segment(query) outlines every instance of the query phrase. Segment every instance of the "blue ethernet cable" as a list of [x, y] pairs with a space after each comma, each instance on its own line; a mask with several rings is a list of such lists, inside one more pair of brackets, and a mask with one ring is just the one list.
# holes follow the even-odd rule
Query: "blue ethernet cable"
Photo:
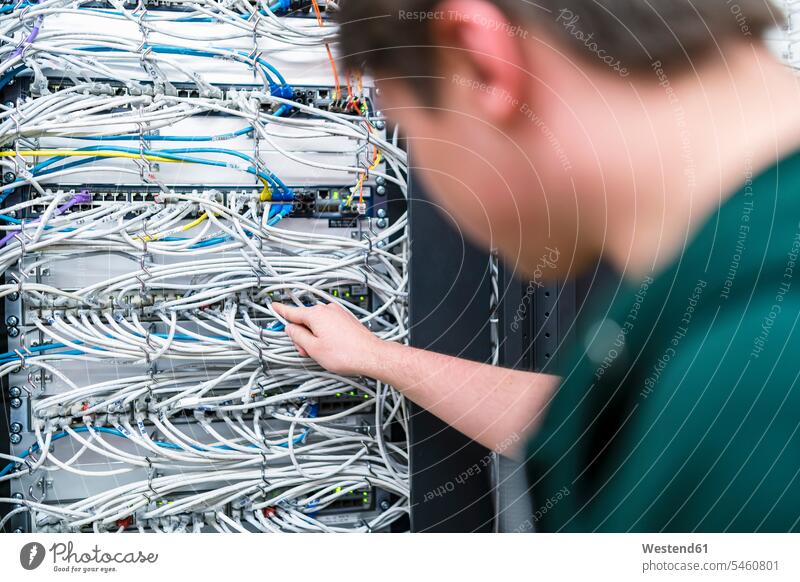
[[[290, 99], [293, 95], [293, 90], [281, 73], [269, 62], [260, 57], [254, 57], [253, 62], [261, 65], [263, 71], [269, 82], [271, 91], [274, 96]], [[199, 57], [204, 58], [221, 58], [221, 54], [211, 51], [170, 45], [148, 44], [142, 48], [157, 54], [168, 54]], [[114, 47], [96, 46], [77, 47], [76, 50], [95, 53], [109, 53], [128, 52]], [[251, 59], [250, 55], [245, 51], [230, 51], [231, 55]], [[277, 83], [273, 77], [277, 78]]]
[[[291, 12], [291, 0], [278, 0], [268, 7], [270, 13], [284, 15]], [[211, 17], [182, 17], [174, 20], [171, 22], [196, 23], [210, 23], [217, 22], [218, 19]], [[123, 12], [116, 10], [80, 6], [79, 9], [86, 12], [91, 12], [101, 14], [109, 14], [122, 16]], [[8, 13], [20, 8], [25, 8], [34, 4], [26, 1], [17, 4], [0, 7], [0, 14]], [[237, 17], [246, 20], [250, 18], [250, 14], [242, 14]], [[263, 16], [267, 16], [267, 11], [259, 8], [258, 13]], [[150, 20], [146, 15], [144, 20]]]
[[[253, 62], [261, 66], [263, 72], [269, 83], [270, 91], [273, 96], [289, 99], [293, 97], [294, 91], [280, 72], [272, 64], [260, 57], [254, 57]], [[201, 57], [202, 58], [220, 58], [221, 54], [210, 51], [170, 45], [148, 44], [144, 48], [158, 54], [170, 54]], [[12, 68], [0, 78], [0, 88], [4, 87], [18, 75], [29, 69], [23, 64]], [[77, 47], [76, 50], [97, 53], [113, 53], [126, 51], [114, 47], [94, 46]], [[230, 51], [230, 54], [247, 59], [251, 59], [251, 55], [244, 51]]]
[[[268, 10], [274, 14], [287, 14], [291, 12], [291, 0], [278, 0], [268, 7]], [[35, 5], [27, 1], [23, 1], [15, 4], [10, 4], [0, 7], [0, 14], [6, 14], [14, 11], [18, 9], [23, 9]], [[123, 15], [122, 11], [82, 6], [78, 8], [83, 11], [101, 14]], [[177, 18], [172, 22], [196, 22], [211, 23], [219, 21], [213, 17], [186, 17], [184, 18]], [[259, 8], [258, 13], [263, 16], [267, 16], [267, 11]], [[250, 14], [243, 14], [238, 17], [244, 19], [250, 19]], [[148, 20], [147, 15], [144, 20]]]
[[[184, 155], [192, 153], [213, 153], [231, 156], [252, 163], [250, 156], [238, 151], [222, 148], [185, 148], [158, 150], [130, 148], [119, 146], [98, 146], [77, 147], [78, 151], [107, 151], [147, 155], [168, 158], [173, 160], [217, 167], [230, 167], [229, 163], [221, 161]], [[295, 199], [292, 190], [272, 172], [267, 169], [256, 169], [252, 165], [243, 170], [267, 181], [273, 189], [273, 196], [278, 195], [275, 201], [287, 201]], [[70, 162], [48, 169], [52, 165], [70, 156], [55, 156], [35, 166], [30, 172], [35, 176], [40, 176], [102, 159], [91, 157]], [[0, 203], [9, 194], [10, 188], [4, 196], [0, 196]]]
[[[252, 126], [248, 126], [237, 131], [224, 134], [200, 136], [189, 136], [146, 134], [141, 137], [137, 134], [88, 137], [76, 137], [71, 139], [97, 141], [138, 141], [143, 138], [146, 141], [167, 141], [190, 142], [199, 142], [222, 141], [250, 134], [254, 131]], [[278, 115], [279, 110], [274, 115]]]

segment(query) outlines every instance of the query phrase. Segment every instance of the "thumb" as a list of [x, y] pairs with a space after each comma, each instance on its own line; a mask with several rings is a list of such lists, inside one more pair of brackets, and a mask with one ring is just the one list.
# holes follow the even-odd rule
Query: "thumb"
[[296, 324], [302, 324], [308, 326], [311, 318], [311, 309], [304, 307], [297, 307], [279, 303], [273, 302], [271, 306], [274, 312], [288, 322]]

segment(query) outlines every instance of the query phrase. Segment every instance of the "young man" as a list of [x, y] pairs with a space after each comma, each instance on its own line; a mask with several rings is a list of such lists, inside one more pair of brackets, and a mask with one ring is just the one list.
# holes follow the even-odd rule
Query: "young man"
[[349, 66], [366, 65], [378, 79], [384, 111], [408, 134], [419, 176], [470, 238], [499, 250], [507, 264], [531, 278], [548, 249], [559, 251], [548, 277], [572, 277], [602, 259], [619, 273], [619, 284], [609, 290], [609, 300], [580, 315], [592, 324], [558, 377], [506, 370], [379, 341], [340, 307], [276, 307], [299, 350], [334, 372], [379, 377], [478, 442], [495, 448], [514, 435], [531, 435], [526, 447], [514, 452], [526, 461], [534, 497], [541, 503], [567, 490], [536, 525], [544, 531], [783, 531], [800, 529], [800, 327], [800, 281], [795, 280], [800, 241], [800, 94], [795, 76], [771, 54], [761, 38], [781, 18], [766, 0], [740, 0], [736, 3], [681, 0], [536, 0], [352, 0], [342, 7], [342, 52]]

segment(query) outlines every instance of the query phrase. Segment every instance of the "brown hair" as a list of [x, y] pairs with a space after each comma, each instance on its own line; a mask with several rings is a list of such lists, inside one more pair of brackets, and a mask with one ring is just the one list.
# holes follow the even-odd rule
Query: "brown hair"
[[[760, 42], [765, 31], [783, 22], [783, 15], [767, 0], [486, 0], [500, 8], [512, 24], [485, 23], [487, 27], [503, 27], [508, 33], [527, 38], [530, 33], [524, 26], [531, 23], [547, 29], [579, 55], [587, 56], [588, 62], [605, 63], [623, 74], [641, 71], [659, 61], [663, 69], [681, 70], [718, 45], [722, 46], [734, 39]], [[430, 26], [437, 19], [462, 17], [439, 9], [441, 0], [342, 0], [342, 7], [337, 18], [341, 26], [340, 53], [346, 67], [353, 69], [366, 68], [374, 71], [412, 77], [431, 77], [437, 74], [435, 49]]]

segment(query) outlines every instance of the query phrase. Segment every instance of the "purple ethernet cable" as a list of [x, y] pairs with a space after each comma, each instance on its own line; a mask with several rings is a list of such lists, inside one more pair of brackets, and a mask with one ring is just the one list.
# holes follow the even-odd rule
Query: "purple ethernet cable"
[[27, 38], [22, 41], [15, 50], [6, 60], [10, 60], [18, 56], [23, 53], [25, 47], [33, 43], [37, 37], [39, 33], [43, 20], [43, 16], [39, 16], [36, 21], [30, 33]]
[[[85, 204], [91, 202], [91, 193], [87, 190], [83, 190], [71, 198], [63, 205], [55, 209], [54, 215], [58, 216], [62, 214], [73, 206], [81, 204]], [[0, 248], [2, 248], [22, 230], [21, 228], [10, 231], [7, 235], [0, 239]], [[37, 224], [40, 219], [37, 219], [27, 224]]]

